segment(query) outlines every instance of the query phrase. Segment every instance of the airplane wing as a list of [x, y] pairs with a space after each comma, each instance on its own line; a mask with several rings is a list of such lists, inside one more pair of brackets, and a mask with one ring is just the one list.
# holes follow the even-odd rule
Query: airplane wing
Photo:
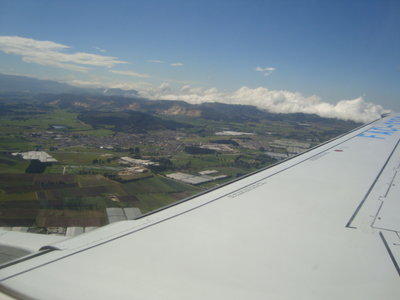
[[43, 299], [280, 299], [400, 299], [400, 173], [400, 115], [390, 115], [290, 159], [210, 191], [134, 220], [118, 222], [73, 238], [43, 246], [40, 251], [5, 264], [0, 270], [0, 284], [2, 292], [15, 298]]

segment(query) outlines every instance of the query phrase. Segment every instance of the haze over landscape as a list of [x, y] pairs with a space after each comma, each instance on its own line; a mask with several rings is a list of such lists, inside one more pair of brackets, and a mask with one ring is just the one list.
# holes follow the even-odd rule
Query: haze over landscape
[[337, 1], [333, 3], [314, 1], [213, 1], [147, 1], [143, 4], [136, 1], [90, 2], [68, 1], [1, 1], [0, 10], [0, 73], [53, 80], [81, 87], [118, 88], [130, 91], [136, 96], [157, 100], [181, 100], [194, 104], [209, 102], [252, 105], [276, 113], [291, 113], [300, 112], [360, 122], [368, 122], [391, 110], [400, 110], [397, 100], [400, 90], [398, 83], [400, 71], [398, 56], [400, 52], [399, 21], [400, 3], [396, 1]]

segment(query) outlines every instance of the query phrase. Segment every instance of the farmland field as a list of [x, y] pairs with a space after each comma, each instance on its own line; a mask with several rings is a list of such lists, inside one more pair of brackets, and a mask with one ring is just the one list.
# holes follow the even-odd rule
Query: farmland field
[[[136, 207], [146, 213], [230, 181], [248, 173], [275, 163], [276, 159], [269, 155], [277, 153], [288, 158], [292, 147], [299, 152], [350, 129], [358, 124], [304, 115], [272, 115], [247, 106], [208, 104], [204, 106], [192, 106], [195, 117], [183, 114], [171, 115], [168, 109], [183, 105], [182, 113], [191, 105], [166, 101], [156, 102], [128, 98], [67, 95], [36, 95], [25, 98], [10, 100], [3, 96], [0, 138], [0, 226], [25, 226], [46, 233], [47, 227], [88, 226], [101, 226], [107, 224], [106, 209], [112, 207]], [[210, 182], [194, 185], [167, 178], [170, 173], [178, 172], [199, 176], [205, 171], [223, 177]], [[33, 159], [27, 160], [11, 154], [26, 151], [44, 152], [57, 160], [52, 162], [41, 162]]]

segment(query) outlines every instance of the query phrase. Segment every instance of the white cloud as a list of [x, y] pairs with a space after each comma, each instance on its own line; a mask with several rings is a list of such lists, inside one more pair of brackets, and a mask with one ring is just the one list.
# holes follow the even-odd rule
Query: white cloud
[[[156, 60], [147, 60], [147, 62], [154, 63], [163, 64], [167, 63], [169, 62], [167, 62], [160, 60], [154, 59]], [[180, 62], [175, 62], [177, 63], [169, 63], [169, 64], [170, 66], [175, 67], [179, 67], [184, 66], [184, 64]]]
[[173, 83], [174, 83], [182, 85], [189, 85], [193, 84], [196, 85], [200, 85], [204, 84], [203, 82], [199, 81], [188, 80], [184, 80], [170, 79], [166, 78], [161, 80], [164, 82]]
[[147, 74], [138, 73], [131, 71], [115, 70], [109, 70], [109, 72], [116, 74], [131, 76], [136, 77], [144, 78], [148, 78], [151, 76]]
[[166, 63], [164, 61], [160, 60], [147, 60], [147, 62], [154, 63], [159, 63], [161, 64]]
[[180, 62], [176, 62], [178, 63], [171, 63], [170, 66], [177, 67], [184, 66], [184, 64]]
[[282, 90], [271, 90], [262, 87], [254, 88], [242, 87], [233, 92], [227, 92], [221, 91], [216, 88], [210, 88], [194, 87], [186, 85], [176, 88], [168, 83], [163, 83], [157, 87], [145, 82], [112, 82], [98, 79], [89, 82], [75, 80], [68, 82], [75, 85], [93, 86], [112, 88], [118, 88], [127, 90], [132, 89], [138, 90], [138, 95], [145, 98], [156, 100], [180, 100], [194, 104], [199, 104], [207, 102], [217, 102], [231, 104], [252, 105], [264, 110], [275, 113], [306, 113], [320, 115], [318, 116], [361, 122], [368, 122], [378, 118], [384, 113], [390, 112], [380, 106], [366, 101], [361, 96], [355, 99], [339, 101], [335, 104], [324, 102], [317, 96], [304, 96], [300, 93]]
[[264, 68], [257, 66], [255, 69], [255, 71], [260, 72], [265, 76], [268, 76], [272, 74], [272, 72], [276, 70], [274, 67], [268, 67]]
[[101, 88], [105, 86], [101, 83], [102, 82], [96, 81], [84, 80], [74, 79], [72, 80], [67, 81], [65, 82], [74, 86], [84, 87]]
[[271, 90], [261, 87], [252, 89], [247, 87], [243, 87], [231, 93], [222, 92], [215, 88], [204, 88], [192, 87], [187, 85], [180, 88], [173, 88], [168, 83], [164, 83], [158, 87], [146, 87], [139, 90], [139, 94], [144, 97], [152, 99], [181, 100], [194, 104], [198, 104], [206, 102], [219, 102], [233, 104], [252, 105], [265, 110], [275, 113], [306, 113], [315, 114], [324, 117], [336, 118], [346, 120], [352, 120], [360, 122], [367, 122], [379, 118], [381, 114], [387, 112], [381, 106], [364, 101], [362, 97], [350, 100], [343, 100], [333, 104], [321, 101], [320, 97], [314, 96], [305, 97], [301, 93], [281, 90]]
[[95, 49], [103, 53], [108, 52], [106, 50], [99, 47], [95, 47]]
[[8, 54], [12, 54], [21, 56], [24, 62], [40, 64], [41, 65], [54, 67], [81, 72], [86, 72], [91, 69], [88, 67], [106, 67], [110, 68], [117, 64], [127, 63], [114, 57], [81, 52], [69, 53], [62, 52], [71, 48], [65, 45], [56, 43], [51, 41], [40, 41], [28, 38], [13, 36], [0, 36], [0, 50]]

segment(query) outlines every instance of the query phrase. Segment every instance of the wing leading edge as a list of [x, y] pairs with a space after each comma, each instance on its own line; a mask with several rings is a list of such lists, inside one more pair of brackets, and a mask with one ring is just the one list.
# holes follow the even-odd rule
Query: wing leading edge
[[48, 252], [0, 269], [0, 283], [3, 291], [13, 296], [46, 299], [107, 299], [113, 297], [120, 299], [316, 299], [398, 299], [400, 294], [399, 269], [400, 256], [399, 219], [395, 211], [399, 207], [397, 182], [400, 178], [397, 174], [400, 163], [400, 115], [391, 115], [286, 161], [209, 192], [133, 221], [122, 221], [71, 239], [52, 244]]

